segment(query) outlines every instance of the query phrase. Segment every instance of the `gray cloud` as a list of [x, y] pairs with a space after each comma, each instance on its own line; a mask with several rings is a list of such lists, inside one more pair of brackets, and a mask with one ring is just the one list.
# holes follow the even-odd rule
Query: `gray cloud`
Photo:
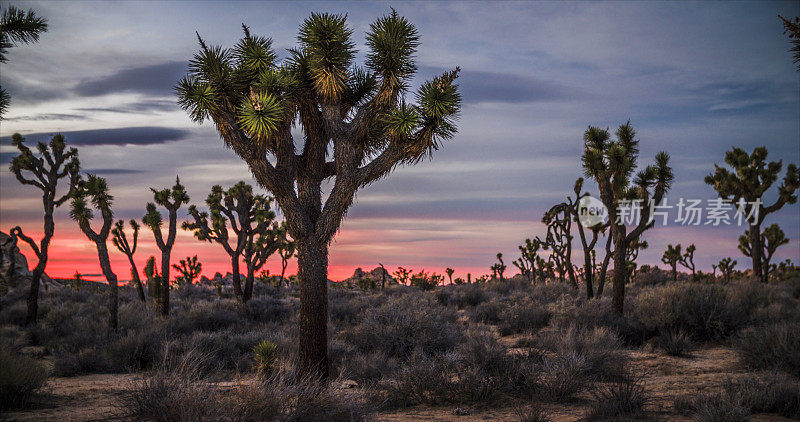
[[94, 108], [80, 108], [76, 110], [87, 112], [108, 112], [129, 114], [132, 113], [147, 113], [173, 111], [178, 110], [178, 107], [175, 101], [167, 100], [147, 100], [110, 107]]
[[185, 75], [187, 63], [183, 61], [171, 61], [159, 64], [125, 69], [104, 77], [82, 81], [75, 88], [74, 92], [81, 96], [99, 96], [114, 93], [131, 92], [162, 96], [170, 95], [174, 86], [181, 77]]
[[136, 174], [141, 174], [147, 172], [143, 170], [125, 169], [103, 168], [97, 168], [95, 169], [85, 169], [83, 172], [98, 175], [113, 175]]
[[[116, 145], [143, 145], [160, 144], [185, 139], [191, 134], [191, 130], [163, 127], [127, 127], [123, 128], [85, 130], [60, 132], [70, 145], [79, 146]], [[56, 133], [33, 133], [25, 135], [26, 141], [31, 142], [46, 141]], [[11, 137], [0, 138], [4, 144], [10, 142]]]
[[86, 116], [82, 114], [49, 113], [44, 113], [40, 114], [36, 114], [31, 116], [22, 116], [11, 118], [4, 119], [9, 122], [22, 121], [36, 121], [59, 120], [81, 120], [86, 118]]

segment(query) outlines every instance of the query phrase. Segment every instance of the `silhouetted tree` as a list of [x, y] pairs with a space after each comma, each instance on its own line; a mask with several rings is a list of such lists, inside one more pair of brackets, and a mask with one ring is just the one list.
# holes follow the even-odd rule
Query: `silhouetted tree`
[[[600, 233], [604, 231], [608, 226], [608, 224], [599, 223], [593, 226], [585, 228], [579, 219], [580, 211], [580, 203], [582, 198], [590, 194], [587, 192], [582, 193], [584, 178], [578, 178], [575, 183], [573, 190], [576, 196], [574, 200], [568, 197], [570, 213], [577, 223], [579, 236], [584, 256], [584, 263], [583, 274], [587, 297], [590, 299], [594, 297], [594, 290], [593, 285], [596, 254], [594, 250], [596, 244]], [[591, 239], [587, 241], [586, 228], [591, 232]]]
[[[245, 26], [245, 37], [231, 50], [207, 46], [201, 41], [201, 50], [190, 63], [190, 73], [177, 87], [180, 103], [197, 122], [211, 118], [225, 143], [246, 161], [258, 182], [273, 193], [287, 220], [289, 234], [297, 242], [300, 286], [299, 335], [299, 362], [301, 371], [327, 377], [327, 265], [328, 247], [358, 189], [386, 176], [399, 164], [415, 164], [437, 149], [441, 140], [451, 138], [456, 131], [454, 119], [459, 113], [461, 99], [455, 82], [459, 68], [422, 84], [416, 95], [416, 104], [407, 104], [405, 94], [416, 69], [414, 58], [419, 41], [416, 27], [393, 12], [373, 23], [367, 33], [366, 69], [354, 65], [355, 50], [345, 16], [315, 13], [301, 24], [298, 39], [301, 46], [293, 50], [283, 66], [278, 66], [269, 39], [251, 35]], [[296, 122], [305, 135], [302, 151], [297, 153], [291, 130]], [[334, 177], [327, 200], [322, 203], [321, 184]]]
[[136, 264], [133, 258], [137, 248], [140, 225], [132, 218], [129, 223], [133, 230], [132, 244], [128, 242], [127, 236], [124, 231], [124, 221], [120, 220], [116, 222], [115, 226], [112, 230], [112, 242], [114, 246], [128, 258], [131, 268], [131, 273], [132, 281], [136, 287], [139, 298], [143, 303], [145, 300], [145, 295]]
[[383, 264], [381, 263], [379, 263], [379, 265], [381, 269], [381, 289], [384, 290], [385, 288], [386, 278], [388, 273]]
[[[285, 239], [284, 241], [280, 243], [278, 249], [278, 253], [281, 258], [281, 274], [279, 284], [284, 282], [285, 273], [290, 259], [295, 256], [296, 252], [296, 243], [292, 240]], [[383, 268], [382, 263], [381, 266]]]
[[496, 257], [498, 262], [494, 264], [489, 268], [492, 272], [492, 277], [501, 281], [504, 281], [504, 272], [507, 267], [504, 263], [502, 257], [502, 253], [497, 253]]
[[[170, 259], [172, 249], [176, 237], [177, 225], [177, 212], [181, 205], [189, 202], [189, 197], [178, 177], [173, 187], [160, 190], [150, 189], [154, 194], [155, 203], [149, 202], [146, 207], [146, 213], [142, 220], [144, 225], [148, 226], [153, 231], [157, 246], [161, 252], [161, 272], [160, 279], [161, 285], [157, 290], [156, 302], [162, 315], [169, 315], [169, 293], [170, 287], [169, 283]], [[168, 230], [166, 239], [164, 239], [162, 232], [163, 219], [161, 213], [156, 209], [156, 204], [165, 207], [168, 213]]]
[[252, 231], [248, 234], [243, 255], [247, 270], [246, 280], [243, 295], [243, 301], [248, 301], [252, 296], [254, 274], [265, 265], [269, 257], [275, 253], [286, 240], [286, 227], [285, 223], [281, 223], [273, 222], [272, 225], [267, 225], [265, 230], [258, 229]]
[[[634, 181], [630, 179], [636, 169], [639, 156], [639, 142], [635, 137], [636, 133], [629, 122], [619, 127], [616, 133], [617, 141], [610, 141], [609, 131], [594, 127], [589, 127], [584, 135], [585, 150], [581, 160], [586, 175], [597, 182], [602, 201], [608, 210], [610, 226], [614, 244], [613, 308], [617, 314], [623, 314], [625, 290], [628, 274], [626, 269], [628, 248], [632, 241], [640, 238], [644, 231], [652, 227], [650, 203], [659, 204], [670, 187], [674, 177], [669, 162], [669, 155], [664, 152], [657, 152], [654, 165], [650, 165], [637, 173]], [[640, 219], [630, 232], [622, 220], [618, 208], [623, 201], [630, 201], [630, 208], [638, 212]]]
[[794, 164], [789, 164], [782, 183], [778, 188], [778, 197], [772, 205], [764, 206], [762, 199], [765, 194], [777, 179], [782, 167], [782, 161], [766, 162], [768, 152], [766, 147], [756, 147], [751, 155], [740, 148], [735, 148], [725, 153], [725, 161], [734, 171], [732, 172], [715, 164], [715, 172], [705, 177], [705, 182], [713, 187], [722, 199], [737, 205], [744, 214], [749, 224], [749, 238], [754, 277], [759, 277], [762, 282], [766, 282], [765, 273], [762, 268], [763, 257], [762, 256], [763, 248], [761, 240], [761, 226], [766, 216], [779, 210], [786, 204], [793, 204], [798, 201], [795, 193], [800, 187], [800, 169]]
[[[54, 233], [55, 225], [53, 215], [55, 208], [61, 206], [71, 197], [76, 187], [80, 167], [77, 148], [68, 148], [62, 135], [55, 135], [48, 144], [37, 143], [38, 157], [24, 143], [24, 138], [16, 132], [12, 137], [12, 143], [21, 153], [13, 158], [9, 167], [21, 184], [33, 186], [41, 190], [44, 213], [44, 234], [38, 245], [17, 226], [11, 230], [11, 236], [21, 239], [29, 245], [37, 257], [38, 261], [32, 272], [30, 289], [27, 301], [27, 311], [25, 324], [35, 323], [38, 315], [38, 301], [39, 285], [47, 263], [49, 246]], [[60, 179], [66, 179], [68, 191], [62, 196], [57, 197], [57, 188]]]
[[541, 241], [537, 238], [532, 239], [525, 239], [525, 244], [518, 246], [521, 255], [520, 258], [512, 262], [513, 265], [517, 267], [528, 282], [536, 282], [536, 263], [537, 253], [541, 246]]
[[453, 284], [453, 279], [452, 277], [454, 273], [454, 269], [447, 267], [449, 268], [446, 268], [445, 272], [448, 277], [450, 285], [451, 284]]
[[197, 254], [196, 255], [179, 260], [180, 265], [173, 264], [173, 268], [181, 274], [178, 284], [185, 284], [188, 288], [193, 284], [195, 279], [199, 277], [202, 271], [202, 265], [198, 260]]
[[546, 250], [551, 250], [554, 264], [559, 274], [560, 281], [563, 282], [565, 274], [568, 274], [571, 285], [577, 289], [577, 281], [575, 275], [574, 268], [571, 262], [572, 240], [571, 230], [573, 213], [570, 205], [566, 203], [561, 203], [554, 206], [544, 214], [542, 221], [547, 227], [547, 233], [543, 248]]
[[406, 285], [409, 280], [410, 277], [413, 272], [413, 269], [406, 269], [402, 267], [398, 267], [398, 270], [394, 272], [394, 276], [397, 281], [402, 285]]
[[[116, 275], [111, 268], [107, 245], [107, 241], [114, 221], [111, 206], [113, 199], [105, 179], [89, 173], [86, 180], [78, 180], [77, 187], [72, 197], [70, 216], [77, 222], [82, 232], [96, 245], [101, 269], [109, 285], [109, 326], [116, 331], [118, 327], [118, 281]], [[102, 221], [102, 225], [99, 231], [95, 231], [91, 226], [91, 222], [94, 217], [94, 209], [100, 211]]]
[[[33, 9], [26, 12], [12, 5], [7, 5], [2, 11], [0, 18], [0, 63], [5, 63], [8, 59], [6, 55], [9, 49], [21, 43], [28, 44], [37, 42], [40, 34], [47, 30], [47, 19], [37, 16]], [[10, 96], [4, 89], [0, 87], [0, 120], [1, 120], [10, 103]]]
[[677, 263], [681, 260], [682, 256], [682, 248], [680, 244], [678, 244], [673, 247], [672, 245], [668, 245], [666, 250], [663, 254], [661, 260], [664, 263], [670, 266], [673, 281], [677, 281]]
[[[194, 221], [182, 223], [183, 230], [192, 230], [196, 238], [203, 241], [214, 242], [222, 246], [231, 260], [234, 293], [240, 301], [246, 301], [245, 296], [246, 287], [242, 288], [240, 277], [239, 263], [244, 254], [249, 242], [254, 242], [259, 238], [253, 234], [269, 232], [275, 215], [270, 206], [272, 198], [253, 193], [253, 187], [241, 181], [227, 190], [218, 185], [213, 186], [205, 202], [210, 212], [200, 212], [195, 205], [189, 206], [189, 213]], [[235, 239], [229, 239], [229, 224], [235, 235]]]
[[720, 270], [724, 280], [726, 283], [730, 281], [730, 277], [733, 272], [736, 265], [737, 265], [737, 261], [732, 259], [731, 257], [727, 257], [718, 262], [718, 267]]
[[[760, 236], [760, 242], [762, 249], [760, 254], [761, 258], [761, 268], [762, 274], [755, 274], [760, 277], [762, 281], [768, 280], [771, 270], [770, 263], [772, 258], [778, 247], [788, 243], [789, 241], [782, 229], [776, 224], [772, 224], [764, 229]], [[749, 235], [746, 231], [745, 234], [739, 237], [739, 243], [738, 247], [743, 254], [748, 257], [752, 257], [753, 251]]]
[[694, 261], [694, 255], [696, 248], [694, 244], [690, 244], [685, 251], [681, 256], [679, 263], [684, 267], [691, 271], [691, 279], [695, 281], [696, 275], [696, 267]]

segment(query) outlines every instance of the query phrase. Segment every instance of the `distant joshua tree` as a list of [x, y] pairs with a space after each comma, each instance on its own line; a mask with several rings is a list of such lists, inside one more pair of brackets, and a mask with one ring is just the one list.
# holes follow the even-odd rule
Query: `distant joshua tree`
[[126, 235], [124, 231], [124, 221], [120, 220], [116, 222], [115, 226], [112, 230], [112, 242], [114, 246], [128, 258], [131, 268], [131, 273], [132, 281], [136, 288], [139, 298], [143, 302], [146, 300], [144, 291], [135, 261], [133, 257], [136, 251], [138, 242], [138, 237], [140, 226], [134, 219], [130, 219], [129, 223], [133, 230], [132, 243], [129, 243]]
[[[655, 155], [655, 163], [638, 172], [632, 181], [631, 177], [636, 167], [639, 156], [639, 141], [635, 138], [636, 134], [629, 121], [616, 130], [617, 141], [610, 141], [609, 131], [589, 126], [584, 135], [585, 148], [582, 160], [585, 175], [597, 182], [602, 201], [608, 210], [610, 226], [614, 244], [613, 308], [616, 313], [622, 315], [624, 308], [625, 287], [628, 277], [627, 264], [628, 249], [631, 243], [640, 238], [645, 231], [653, 226], [650, 203], [659, 204], [670, 187], [674, 177], [669, 162], [669, 155], [663, 151]], [[630, 206], [635, 209], [640, 217], [638, 224], [629, 232], [620, 216], [618, 208], [624, 201], [630, 201]]]
[[266, 230], [255, 230], [250, 232], [246, 241], [243, 256], [247, 271], [245, 284], [242, 301], [247, 302], [252, 296], [253, 283], [255, 273], [263, 267], [267, 261], [286, 241], [286, 227], [285, 223], [281, 223], [273, 222], [271, 226], [267, 226]]
[[[231, 260], [234, 293], [239, 300], [245, 302], [250, 298], [246, 294], [247, 286], [243, 289], [241, 284], [239, 264], [249, 244], [258, 240], [261, 235], [271, 231], [275, 215], [270, 206], [272, 199], [263, 195], [253, 194], [253, 187], [241, 181], [225, 191], [218, 185], [213, 186], [205, 202], [210, 212], [200, 212], [194, 204], [189, 207], [189, 213], [193, 221], [183, 223], [183, 229], [193, 231], [196, 238], [202, 241], [214, 242], [222, 246]], [[229, 225], [235, 235], [236, 239], [229, 239]], [[251, 245], [250, 250], [255, 250]]]
[[[587, 192], [582, 193], [584, 178], [578, 178], [575, 183], [573, 190], [576, 196], [574, 200], [568, 197], [570, 211], [573, 219], [577, 222], [579, 236], [584, 256], [584, 261], [583, 276], [588, 300], [594, 298], [594, 286], [595, 260], [596, 254], [594, 249], [599, 237], [599, 233], [603, 232], [608, 227], [609, 223], [599, 223], [591, 227], [585, 228], [578, 219], [580, 211], [580, 199], [590, 194]], [[587, 240], [586, 228], [591, 232], [591, 239]]]
[[672, 280], [677, 282], [677, 268], [678, 262], [680, 262], [682, 258], [682, 248], [680, 244], [678, 244], [673, 247], [672, 245], [668, 245], [666, 250], [662, 256], [661, 261], [666, 264], [671, 268]]
[[[788, 243], [789, 241], [782, 229], [776, 224], [772, 224], [763, 230], [760, 237], [760, 242], [762, 249], [760, 254], [761, 258], [761, 272], [760, 276], [762, 281], [768, 280], [770, 274], [773, 269], [770, 265], [771, 260], [778, 247]], [[738, 247], [743, 254], [748, 257], [753, 257], [753, 250], [749, 235], [746, 231], [745, 234], [739, 237], [739, 243]]]
[[520, 258], [512, 262], [513, 265], [517, 267], [524, 278], [529, 282], [536, 282], [536, 263], [537, 253], [541, 246], [541, 240], [535, 237], [533, 240], [529, 239], [525, 239], [525, 244], [518, 246], [521, 255]]
[[[161, 314], [166, 316], [169, 312], [169, 277], [171, 252], [175, 241], [177, 228], [177, 212], [181, 205], [189, 202], [189, 197], [179, 179], [177, 178], [174, 187], [160, 190], [150, 189], [154, 194], [155, 203], [149, 202], [146, 207], [146, 213], [142, 220], [144, 225], [148, 226], [153, 232], [157, 245], [161, 252], [161, 272], [160, 279], [161, 285], [157, 290], [158, 294], [156, 298]], [[163, 217], [156, 207], [156, 204], [163, 206], [168, 212], [168, 233], [165, 240], [162, 233]]]
[[195, 279], [199, 277], [202, 271], [202, 265], [198, 260], [197, 254], [193, 256], [184, 258], [179, 261], [180, 265], [173, 264], [173, 268], [181, 274], [179, 284], [183, 284], [190, 288]]
[[[179, 103], [196, 122], [212, 119], [225, 144], [246, 161], [258, 183], [272, 192], [285, 215], [290, 236], [297, 242], [300, 293], [298, 362], [301, 372], [327, 378], [327, 270], [329, 246], [358, 190], [386, 176], [399, 165], [417, 163], [437, 149], [441, 141], [452, 138], [456, 131], [455, 120], [460, 111], [461, 98], [455, 81], [460, 71], [456, 68], [420, 85], [415, 104], [406, 102], [406, 94], [416, 70], [415, 57], [420, 38], [414, 25], [393, 11], [371, 23], [366, 35], [366, 69], [354, 64], [356, 53], [352, 33], [344, 15], [313, 14], [301, 24], [298, 37], [300, 47], [292, 50], [283, 64], [279, 63], [268, 38], [253, 36], [244, 26], [244, 36], [234, 48], [209, 47], [200, 39], [200, 50], [190, 62], [188, 76], [177, 85]], [[303, 133], [303, 145], [298, 153], [292, 131], [297, 126]], [[323, 184], [332, 186], [324, 203], [321, 193]]]
[[[113, 212], [111, 208], [113, 197], [109, 192], [108, 184], [104, 178], [89, 173], [86, 180], [78, 180], [78, 187], [72, 196], [70, 215], [78, 224], [82, 232], [96, 245], [101, 269], [109, 285], [109, 325], [115, 331], [118, 327], [118, 281], [116, 275], [111, 268], [107, 245], [107, 241], [113, 225]], [[99, 231], [95, 231], [91, 226], [91, 221], [95, 215], [92, 208], [99, 210], [102, 218], [102, 225]]]
[[507, 267], [504, 263], [502, 257], [502, 253], [497, 253], [496, 257], [499, 262], [494, 264], [489, 268], [492, 272], [492, 278], [495, 278], [501, 281], [504, 281], [504, 272]]
[[144, 273], [147, 279], [148, 294], [153, 300], [155, 305], [159, 307], [159, 302], [161, 295], [160, 291], [161, 291], [163, 284], [157, 268], [156, 261], [154, 256], [150, 256], [146, 262]]
[[405, 285], [408, 283], [410, 277], [414, 270], [410, 269], [406, 269], [403, 267], [398, 267], [397, 271], [394, 272], [394, 276], [395, 278], [400, 284]]
[[681, 265], [691, 271], [691, 279], [694, 280], [696, 279], [696, 267], [694, 261], [694, 255], [696, 248], [694, 244], [690, 244], [682, 255], [679, 261]]
[[[5, 63], [8, 59], [6, 56], [8, 49], [21, 43], [28, 44], [37, 42], [40, 34], [46, 31], [48, 27], [46, 18], [40, 17], [32, 10], [26, 12], [14, 6], [6, 6], [2, 11], [0, 18], [0, 63]], [[0, 87], [0, 120], [1, 120], [10, 103], [10, 97], [8, 93]]]
[[726, 283], [730, 281], [731, 274], [733, 273], [734, 269], [738, 262], [729, 257], [720, 260], [717, 266], [720, 270], [723, 277], [723, 279]]
[[[53, 216], [54, 210], [65, 203], [75, 191], [79, 175], [80, 166], [77, 148], [68, 148], [62, 135], [54, 135], [49, 144], [38, 143], [37, 147], [39, 154], [38, 158], [24, 143], [24, 138], [16, 132], [12, 137], [12, 143], [21, 153], [13, 158], [9, 167], [21, 184], [33, 186], [41, 190], [44, 213], [44, 234], [38, 246], [30, 236], [25, 235], [19, 226], [13, 228], [10, 233], [12, 237], [21, 239], [29, 245], [39, 260], [32, 272], [30, 289], [27, 301], [27, 311], [25, 323], [30, 324], [36, 322], [38, 314], [38, 302], [39, 286], [47, 264], [49, 245], [54, 234], [55, 224]], [[57, 197], [57, 188], [60, 179], [66, 179], [67, 185], [67, 191], [63, 196]]]
[[[764, 195], [777, 180], [782, 167], [782, 160], [767, 163], [768, 152], [766, 147], [756, 147], [751, 155], [740, 148], [735, 148], [725, 153], [725, 161], [734, 171], [715, 165], [715, 172], [705, 177], [705, 182], [713, 187], [722, 199], [730, 202], [740, 208], [749, 223], [749, 244], [748, 248], [752, 262], [754, 276], [759, 278], [762, 282], [766, 282], [766, 273], [762, 267], [763, 261], [763, 251], [761, 226], [766, 216], [779, 210], [786, 204], [793, 204], [797, 202], [796, 192], [800, 187], [800, 169], [794, 164], [788, 164], [782, 183], [778, 188], [778, 197], [772, 205], [764, 206], [762, 199]], [[740, 206], [740, 201], [744, 201], [744, 206]]]
[[573, 237], [571, 233], [572, 219], [573, 215], [571, 206], [566, 203], [561, 203], [554, 206], [544, 214], [542, 221], [547, 227], [547, 233], [543, 248], [552, 251], [552, 256], [555, 267], [559, 274], [559, 280], [563, 283], [565, 275], [569, 275], [570, 284], [577, 289], [577, 281], [571, 260], [572, 244]]
[[[296, 255], [296, 243], [292, 240], [288, 240], [288, 238], [279, 244], [278, 249], [278, 253], [281, 258], [281, 273], [279, 281], [280, 284], [284, 283], [284, 279], [286, 270], [288, 266], [289, 260]], [[384, 286], [385, 284], [385, 276], [384, 278]], [[383, 268], [382, 263], [381, 266]], [[288, 280], [287, 285], [288, 287]]]
[[452, 276], [453, 276], [455, 270], [451, 268], [447, 267], [449, 268], [446, 268], [445, 273], [447, 274], [449, 281], [450, 284], [453, 284], [453, 280]]

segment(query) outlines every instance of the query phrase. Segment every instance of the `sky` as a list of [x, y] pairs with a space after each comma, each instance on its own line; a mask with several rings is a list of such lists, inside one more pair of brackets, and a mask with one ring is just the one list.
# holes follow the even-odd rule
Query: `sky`
[[[0, 83], [12, 95], [12, 104], [0, 125], [0, 228], [4, 233], [18, 225], [36, 238], [42, 234], [41, 195], [34, 187], [20, 185], [6, 167], [14, 153], [9, 136], [18, 131], [32, 143], [61, 132], [79, 150], [83, 169], [109, 179], [116, 218], [141, 219], [152, 188], [168, 187], [180, 176], [194, 204], [202, 205], [212, 185], [231, 186], [240, 180], [256, 185], [245, 163], [223, 145], [211, 124], [196, 125], [177, 105], [172, 89], [198, 48], [195, 30], [210, 44], [231, 47], [241, 36], [242, 22], [255, 34], [271, 37], [279, 57], [296, 44], [297, 28], [312, 12], [346, 13], [359, 52], [355, 60], [364, 62], [364, 34], [375, 19], [395, 9], [417, 26], [421, 43], [417, 55], [418, 72], [410, 91], [432, 76], [460, 65], [459, 86], [464, 99], [457, 135], [425, 162], [404, 168], [360, 191], [331, 247], [329, 277], [336, 280], [350, 276], [356, 267], [371, 269], [382, 263], [391, 271], [398, 267], [440, 272], [451, 266], [458, 276], [486, 274], [500, 251], [511, 271], [523, 239], [546, 234], [540, 218], [549, 207], [565, 200], [581, 170], [582, 134], [589, 125], [613, 128], [630, 120], [640, 139], [642, 165], [650, 164], [657, 151], [668, 151], [677, 178], [666, 202], [672, 206], [682, 198], [706, 201], [717, 196], [702, 180], [734, 145], [748, 150], [767, 145], [772, 160], [800, 163], [800, 79], [778, 16], [800, 16], [799, 2], [320, 2], [14, 2], [47, 18], [50, 27], [37, 44], [12, 48], [0, 71]], [[748, 260], [735, 248], [743, 227], [733, 225], [686, 226], [672, 222], [645, 232], [650, 248], [640, 254], [640, 264], [658, 264], [667, 244], [696, 244], [698, 268], [705, 269], [728, 255], [749, 268]], [[100, 273], [95, 247], [68, 217], [68, 205], [56, 210], [56, 230], [47, 271], [51, 276]], [[197, 241], [189, 232], [179, 231], [172, 259], [198, 254], [206, 276], [230, 270], [227, 257], [221, 246]], [[800, 261], [800, 211], [795, 203], [766, 218], [766, 224], [778, 223], [792, 240], [773, 259]], [[148, 256], [158, 254], [151, 232], [143, 228], [136, 257], [140, 270]], [[127, 278], [129, 268], [125, 256], [112, 250], [112, 265], [119, 278]], [[280, 272], [277, 255], [265, 267]], [[596, 194], [596, 185], [587, 181], [586, 190]], [[26, 245], [21, 250], [36, 264]]]

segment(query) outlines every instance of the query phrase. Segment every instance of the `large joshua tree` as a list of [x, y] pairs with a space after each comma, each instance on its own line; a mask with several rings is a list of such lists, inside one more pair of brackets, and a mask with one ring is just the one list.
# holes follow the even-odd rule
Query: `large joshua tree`
[[[171, 252], [175, 241], [177, 229], [177, 212], [181, 205], [189, 202], [189, 197], [179, 179], [177, 178], [174, 187], [160, 190], [151, 189], [154, 195], [155, 204], [151, 202], [146, 205], [146, 213], [142, 220], [144, 225], [148, 226], [153, 231], [156, 243], [161, 252], [161, 264], [160, 285], [156, 290], [156, 301], [162, 315], [169, 315], [169, 277]], [[166, 240], [162, 234], [163, 218], [161, 214], [156, 208], [156, 204], [160, 205], [167, 209], [168, 215], [168, 230]]]
[[[19, 44], [28, 44], [37, 42], [40, 34], [47, 30], [47, 19], [39, 16], [32, 10], [26, 12], [12, 5], [4, 7], [0, 16], [0, 63], [4, 63], [8, 60], [6, 56], [8, 49]], [[10, 102], [10, 97], [8, 93], [0, 87], [0, 121]]]
[[[22, 229], [18, 226], [11, 229], [11, 235], [22, 240], [28, 244], [38, 258], [38, 262], [32, 272], [29, 294], [27, 300], [27, 307], [26, 324], [34, 323], [38, 315], [38, 298], [40, 281], [46, 267], [50, 242], [54, 234], [55, 224], [53, 216], [55, 208], [61, 206], [70, 198], [74, 191], [78, 180], [80, 167], [77, 148], [68, 148], [62, 135], [55, 135], [48, 144], [39, 142], [37, 146], [38, 156], [28, 147], [24, 143], [24, 138], [16, 132], [12, 137], [12, 143], [21, 153], [13, 158], [9, 167], [21, 184], [33, 186], [41, 190], [44, 213], [44, 234], [38, 245], [33, 239], [23, 233]], [[57, 196], [58, 182], [66, 178], [67, 190], [62, 196]]]
[[[420, 39], [414, 25], [393, 11], [371, 24], [366, 36], [367, 50], [365, 68], [354, 64], [355, 49], [345, 16], [314, 13], [301, 24], [298, 37], [299, 45], [282, 64], [277, 63], [270, 39], [251, 35], [244, 26], [244, 37], [231, 49], [208, 46], [200, 39], [200, 50], [190, 62], [189, 75], [176, 86], [180, 104], [196, 122], [212, 119], [224, 142], [247, 163], [258, 183], [272, 192], [285, 215], [289, 234], [297, 243], [300, 286], [299, 359], [301, 370], [327, 378], [327, 267], [329, 246], [358, 190], [388, 175], [397, 165], [417, 163], [438, 148], [441, 141], [452, 137], [456, 131], [454, 120], [459, 112], [461, 100], [455, 80], [460, 69], [447, 72], [422, 84], [415, 96], [416, 104], [406, 102], [406, 94], [410, 81], [416, 71], [415, 56]], [[304, 137], [297, 147], [291, 129], [297, 123]], [[323, 202], [322, 183], [330, 183], [330, 193]]]
[[132, 281], [136, 288], [139, 299], [143, 302], [146, 300], [144, 291], [135, 261], [133, 257], [137, 249], [140, 225], [133, 218], [128, 222], [133, 230], [132, 243], [128, 241], [127, 237], [124, 230], [124, 220], [117, 221], [112, 231], [112, 242], [114, 246], [128, 258], [131, 268], [131, 273]]
[[[231, 260], [234, 294], [241, 301], [246, 301], [250, 298], [244, 294], [248, 290], [247, 286], [243, 289], [241, 283], [239, 265], [248, 245], [259, 239], [260, 235], [272, 230], [271, 225], [276, 215], [270, 208], [272, 198], [253, 193], [253, 187], [241, 181], [225, 191], [218, 185], [213, 186], [205, 202], [210, 212], [200, 212], [194, 204], [189, 207], [189, 213], [193, 221], [184, 222], [182, 226], [185, 230], [191, 230], [199, 240], [217, 243], [222, 246]], [[236, 238], [230, 239], [229, 230], [233, 230]]]
[[[638, 172], [633, 180], [631, 179], [637, 166], [639, 154], [639, 142], [632, 126], [627, 122], [616, 130], [616, 140], [611, 141], [609, 131], [595, 127], [589, 127], [584, 134], [584, 142], [585, 148], [582, 160], [585, 175], [597, 182], [602, 201], [608, 210], [611, 234], [614, 243], [613, 306], [616, 313], [622, 314], [624, 309], [625, 286], [628, 277], [627, 260], [629, 246], [640, 238], [644, 231], [652, 227], [651, 214], [651, 204], [659, 204], [670, 187], [674, 176], [669, 163], [669, 155], [663, 151], [655, 155], [655, 164], [646, 167]], [[640, 218], [637, 224], [629, 232], [621, 216], [619, 207], [623, 201], [628, 201], [631, 209], [638, 212]]]
[[[770, 263], [777, 248], [785, 244], [789, 243], [789, 239], [785, 235], [782, 229], [776, 224], [772, 224], [763, 230], [760, 236], [761, 252], [761, 274], [753, 274], [761, 277], [763, 281], [767, 281], [772, 270]], [[739, 243], [738, 247], [743, 254], [748, 257], [752, 257], [754, 253], [751, 238], [747, 232], [739, 237]]]
[[[72, 196], [70, 216], [77, 222], [82, 232], [96, 245], [101, 269], [109, 285], [109, 325], [115, 331], [118, 327], [118, 281], [116, 275], [111, 268], [107, 245], [107, 241], [114, 222], [111, 206], [113, 199], [105, 179], [95, 175], [89, 174], [86, 180], [79, 180], [78, 187]], [[102, 225], [99, 231], [95, 231], [91, 226], [91, 222], [94, 217], [94, 209], [100, 211], [102, 221]]]
[[788, 164], [782, 183], [778, 188], [777, 197], [774, 203], [766, 207], [762, 200], [763, 196], [777, 180], [782, 167], [782, 160], [767, 163], [768, 150], [762, 146], [754, 149], [753, 153], [749, 154], [741, 148], [734, 148], [725, 154], [725, 163], [731, 167], [733, 171], [715, 164], [715, 172], [705, 177], [705, 182], [713, 187], [722, 199], [729, 201], [738, 207], [745, 216], [749, 225], [748, 233], [752, 254], [747, 256], [752, 258], [753, 274], [763, 282], [768, 281], [762, 268], [763, 250], [761, 235], [761, 226], [766, 216], [779, 210], [786, 204], [793, 204], [797, 202], [796, 192], [800, 187], [800, 169], [794, 164]]

